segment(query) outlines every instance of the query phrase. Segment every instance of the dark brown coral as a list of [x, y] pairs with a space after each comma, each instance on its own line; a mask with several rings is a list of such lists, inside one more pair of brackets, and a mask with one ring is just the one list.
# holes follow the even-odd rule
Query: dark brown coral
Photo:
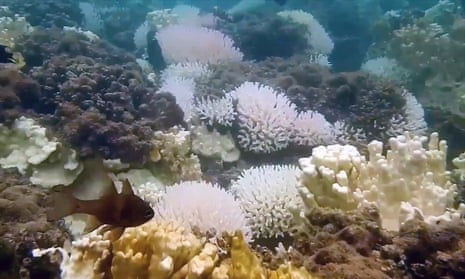
[[135, 63], [128, 63], [120, 65], [113, 64], [107, 65], [94, 60], [88, 57], [80, 56], [72, 58], [65, 56], [58, 56], [47, 61], [44, 65], [33, 70], [31, 75], [43, 85], [43, 93], [41, 97], [42, 108], [40, 112], [53, 115], [60, 134], [78, 150], [80, 155], [85, 157], [92, 156], [97, 153], [109, 159], [119, 158], [124, 162], [142, 164], [148, 159], [148, 155], [152, 145], [150, 141], [155, 130], [163, 130], [183, 122], [183, 114], [180, 108], [176, 105], [175, 99], [170, 93], [156, 93], [154, 89], [145, 87], [144, 78], [138, 67]]
[[46, 30], [39, 30], [22, 39], [19, 49], [24, 50], [27, 62], [37, 63], [36, 67], [30, 69], [28, 74], [41, 85], [41, 93], [34, 105], [34, 111], [40, 115], [45, 123], [79, 151], [79, 155], [86, 157], [99, 155], [105, 158], [120, 159], [124, 162], [139, 165], [145, 163], [151, 147], [151, 140], [154, 131], [167, 129], [173, 126], [183, 124], [183, 113], [170, 93], [157, 93], [154, 88], [149, 87], [145, 77], [133, 56], [100, 40], [91, 41], [81, 34], [73, 32], [63, 32], [52, 29]]
[[387, 258], [402, 262], [406, 270], [415, 278], [465, 278], [465, 223], [462, 221], [440, 223], [436, 225], [429, 225], [419, 220], [413, 220], [406, 223], [399, 232], [399, 235], [394, 238], [394, 243], [383, 248], [382, 255]]
[[[366, 207], [353, 212], [344, 212], [336, 210], [314, 209], [305, 216], [309, 222], [304, 234], [296, 234], [295, 242], [291, 244], [292, 249], [286, 254], [284, 260], [290, 260], [297, 266], [305, 266], [308, 270], [317, 274], [322, 278], [367, 278], [404, 278], [404, 273], [397, 266], [395, 261], [381, 258], [379, 250], [382, 246], [392, 244], [392, 235], [388, 234], [381, 229], [377, 210], [373, 207]], [[265, 249], [261, 253], [265, 262], [270, 266], [276, 268], [283, 259], [283, 253], [277, 256], [270, 251]]]
[[17, 39], [14, 50], [20, 52], [24, 57], [26, 61], [26, 67], [40, 66], [47, 60], [60, 55], [66, 55], [70, 57], [85, 56], [93, 59], [99, 62], [107, 64], [122, 64], [135, 61], [135, 57], [129, 53], [122, 50], [103, 40], [97, 39], [93, 40], [80, 33], [72, 31], [64, 31], [60, 28], [52, 28], [46, 29], [38, 27], [32, 32]]
[[63, 246], [64, 241], [70, 239], [70, 236], [62, 229], [53, 224], [46, 221], [45, 212], [46, 208], [44, 191], [37, 187], [26, 185], [9, 186], [0, 191], [0, 278], [16, 279], [17, 278], [40, 278], [46, 279], [58, 278], [59, 268], [58, 264], [50, 263], [50, 259], [46, 256], [39, 258], [32, 257], [32, 250], [36, 248], [46, 248], [56, 246]]
[[38, 100], [40, 92], [40, 87], [36, 82], [20, 73], [14, 65], [10, 64], [0, 64], [0, 122], [9, 125], [16, 119], [21, 111], [33, 108]]

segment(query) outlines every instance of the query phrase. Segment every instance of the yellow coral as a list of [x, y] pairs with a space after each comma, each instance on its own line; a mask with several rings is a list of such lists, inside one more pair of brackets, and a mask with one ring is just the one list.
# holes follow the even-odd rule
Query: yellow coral
[[244, 240], [243, 236], [240, 232], [236, 232], [232, 239], [231, 244], [231, 259], [232, 261], [231, 268], [229, 271], [230, 278], [235, 279], [262, 279], [266, 278], [265, 273], [266, 275], [265, 269], [261, 266], [260, 262], [256, 256], [252, 252]]
[[[205, 258], [209, 253], [203, 250], [204, 246], [204, 242], [191, 233], [187, 232], [184, 228], [168, 223], [159, 223], [152, 221], [138, 227], [127, 229], [118, 241], [113, 244], [113, 258], [111, 270], [114, 279], [123, 278], [155, 278], [159, 279], [178, 278], [184, 278], [179, 276], [180, 272], [187, 274], [192, 273], [202, 273], [200, 266], [194, 264], [203, 261], [194, 256], [202, 257], [204, 262], [208, 262]], [[189, 270], [189, 263], [191, 268], [195, 266], [195, 271]], [[196, 263], [190, 263], [195, 258]]]
[[[304, 268], [296, 268], [289, 264], [284, 264], [277, 270], [273, 271], [264, 267], [258, 258], [248, 245], [240, 231], [238, 231], [225, 242], [230, 243], [221, 249], [216, 245], [206, 241], [206, 238], [197, 236], [176, 224], [152, 220], [146, 224], [133, 228], [127, 228], [116, 241], [117, 234], [115, 230], [104, 233], [102, 228], [73, 243], [70, 257], [66, 257], [61, 265], [63, 279], [72, 278], [100, 279], [110, 277], [116, 279], [122, 278], [147, 279], [198, 279], [202, 278], [217, 279], [314, 279]], [[230, 255], [230, 258], [220, 259], [220, 249], [223, 255]]]

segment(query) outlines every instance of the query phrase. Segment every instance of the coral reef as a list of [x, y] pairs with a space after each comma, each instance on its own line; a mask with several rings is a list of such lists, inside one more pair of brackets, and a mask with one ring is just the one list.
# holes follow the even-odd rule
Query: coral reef
[[36, 27], [33, 31], [20, 37], [16, 38], [16, 42], [14, 50], [23, 54], [28, 68], [36, 66], [40, 66], [46, 61], [54, 57], [61, 55], [66, 55], [70, 57], [85, 56], [93, 59], [100, 63], [109, 64], [122, 64], [130, 62], [135, 62], [135, 58], [131, 54], [116, 47], [104, 40], [87, 36], [81, 32], [73, 30], [64, 30], [56, 28], [47, 28]]
[[1, 5], [9, 7], [10, 10], [16, 14], [19, 14], [26, 17], [27, 21], [34, 25], [34, 26], [39, 25], [47, 27], [55, 26], [59, 27], [68, 26], [73, 26], [77, 25], [81, 22], [82, 16], [78, 7], [77, 2], [72, 1], [68, 2], [57, 2], [53, 0], [43, 0], [23, 1], [19, 2], [14, 0], [3, 0]]
[[157, 170], [156, 172], [158, 176], [166, 179], [168, 184], [172, 184], [180, 181], [191, 180], [197, 180], [201, 179], [202, 175], [200, 163], [198, 158], [192, 151], [191, 133], [178, 127], [174, 127], [164, 132], [159, 131], [155, 132], [152, 141], [153, 146], [150, 152], [150, 161], [155, 162], [154, 166]]
[[81, 158], [98, 154], [108, 159], [120, 159], [124, 162], [142, 164], [147, 161], [152, 147], [151, 140], [155, 131], [163, 130], [182, 123], [183, 114], [172, 95], [165, 93], [156, 94], [154, 89], [148, 87], [140, 68], [132, 57], [119, 50], [117, 51], [101, 41], [92, 42], [83, 35], [72, 31], [65, 31], [59, 39], [53, 31], [39, 31], [23, 41], [23, 47], [42, 41], [34, 41], [35, 36], [43, 36], [42, 40], [49, 39], [45, 45], [36, 45], [51, 56], [50, 52], [55, 54], [52, 58], [34, 56], [43, 54], [40, 50], [36, 54], [25, 52], [26, 60], [40, 62], [40, 66], [31, 70], [30, 75], [41, 84], [41, 92], [33, 110], [47, 117], [59, 135], [76, 148]]
[[[413, 278], [465, 278], [465, 153], [451, 161], [446, 156], [464, 151], [465, 127], [463, 56], [465, 41], [464, 1], [367, 0], [299, 1], [235, 1], [194, 0], [173, 7], [173, 1], [163, 0], [112, 1], [102, 0], [73, 2], [0, 0], [0, 63], [0, 91], [0, 279], [208, 278], [212, 279]], [[70, 185], [78, 207], [83, 204], [96, 205], [109, 186], [123, 194], [125, 178], [153, 210], [153, 218], [136, 227], [117, 228], [104, 225], [89, 233], [83, 232], [95, 227], [91, 215], [75, 214], [57, 222], [46, 222], [49, 195]]]
[[1, 261], [0, 270], [0, 278], [56, 278], [59, 271], [59, 264], [51, 262], [49, 257], [39, 259], [32, 256], [32, 250], [38, 248], [46, 248], [56, 246], [62, 246], [69, 236], [64, 229], [54, 224], [47, 222], [45, 215], [46, 205], [44, 201], [46, 194], [40, 188], [27, 185], [21, 185], [12, 181], [10, 186], [3, 188], [3, 178], [9, 178], [4, 173], [0, 173], [2, 176], [2, 182], [0, 186], [0, 257]]
[[76, 152], [63, 146], [57, 139], [48, 136], [47, 129], [39, 125], [33, 120], [22, 116], [16, 120], [10, 129], [0, 124], [0, 166], [3, 168], [15, 168], [23, 175], [27, 176], [32, 183], [46, 187], [50, 187], [58, 185], [68, 185], [72, 183], [82, 170], [82, 166], [76, 158]]
[[393, 85], [373, 79], [361, 72], [345, 73], [331, 73], [326, 69], [312, 63], [303, 61], [297, 57], [285, 60], [280, 58], [271, 58], [258, 63], [233, 63], [218, 67], [213, 66], [213, 75], [198, 82], [197, 87], [197, 92], [201, 92], [201, 96], [223, 96], [222, 90], [230, 91], [245, 81], [255, 82], [281, 89], [296, 106], [299, 111], [316, 111], [322, 114], [331, 123], [344, 120], [351, 127], [363, 130], [366, 139], [386, 139], [391, 136], [390, 129], [392, 125], [392, 119], [399, 117], [407, 119], [405, 111], [406, 99], [403, 95], [403, 90]]
[[426, 224], [418, 220], [413, 220], [406, 223], [401, 229], [398, 236], [393, 238], [393, 244], [384, 246], [381, 251], [381, 255], [386, 258], [396, 261], [402, 261], [405, 269], [409, 271], [415, 278], [438, 278], [443, 277], [460, 278], [465, 275], [465, 271], [462, 266], [465, 262], [465, 250], [463, 240], [465, 233], [463, 221], [442, 223], [431, 225]]
[[244, 54], [245, 60], [252, 60], [261, 61], [269, 57], [280, 57], [287, 58], [299, 53], [303, 53], [309, 46], [306, 39], [303, 35], [306, 31], [305, 27], [299, 25], [285, 20], [275, 15], [257, 12], [255, 13], [248, 13], [239, 15], [230, 20], [226, 20], [220, 21], [218, 28], [231, 36]]
[[[72, 278], [98, 279], [107, 276], [114, 278], [199, 278], [207, 277], [213, 279], [230, 278], [243, 279], [250, 278], [263, 279], [268, 278], [273, 279], [286, 278], [295, 279], [316, 278], [304, 269], [295, 267], [287, 261], [274, 270], [262, 266], [258, 257], [245, 242], [241, 233], [237, 232], [232, 235], [225, 235], [223, 240], [216, 245], [207, 241], [204, 237], [188, 232], [182, 227], [173, 223], [151, 221], [139, 227], [128, 229], [118, 238], [118, 232], [113, 231], [105, 232], [97, 231], [81, 240], [73, 242], [71, 253], [68, 257], [66, 251], [60, 250], [64, 256], [64, 260], [61, 265], [62, 270], [61, 275], [63, 279]], [[53, 252], [57, 249], [49, 249], [44, 251], [36, 250], [33, 254], [40, 256], [48, 252]]]
[[384, 156], [382, 142], [374, 141], [368, 144], [368, 159], [361, 155], [353, 146], [347, 145], [343, 146], [339, 145], [322, 146], [314, 148], [311, 157], [298, 160], [303, 172], [300, 182], [299, 191], [307, 207], [312, 209], [315, 205], [346, 210], [354, 209], [365, 204], [373, 204], [378, 207], [383, 227], [388, 230], [398, 230], [401, 224], [411, 219], [418, 218], [430, 223], [460, 219], [465, 209], [465, 205], [461, 204], [456, 210], [454, 206], [454, 200], [457, 193], [457, 188], [450, 180], [450, 172], [446, 170], [446, 153], [447, 145], [446, 141], [440, 141], [437, 134], [433, 133], [430, 138], [413, 136], [407, 134], [390, 139], [390, 148]]
[[232, 182], [231, 190], [238, 198], [250, 225], [252, 232], [256, 238], [276, 238], [286, 236], [294, 225], [294, 219], [288, 207], [301, 208], [304, 206], [297, 190], [298, 178], [300, 171], [296, 166], [286, 165], [263, 165], [259, 167], [253, 167], [243, 170], [238, 179]]
[[315, 209], [305, 215], [307, 222], [307, 231], [312, 233], [297, 239], [288, 252], [289, 256], [296, 262], [302, 264], [309, 270], [324, 278], [403, 278], [402, 273], [397, 267], [394, 261], [381, 259], [378, 248], [392, 243], [391, 236], [383, 231], [379, 225], [379, 217], [375, 208], [367, 207], [345, 214], [340, 211]]
[[34, 108], [34, 107], [39, 99], [40, 93], [40, 88], [39, 84], [18, 71], [18, 70], [14, 65], [8, 64], [0, 64], [0, 123], [11, 125], [16, 118], [25, 110]]

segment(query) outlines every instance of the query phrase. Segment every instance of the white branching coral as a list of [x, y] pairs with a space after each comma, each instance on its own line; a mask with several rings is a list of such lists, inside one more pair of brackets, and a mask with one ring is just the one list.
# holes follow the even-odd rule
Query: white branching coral
[[422, 106], [418, 101], [413, 94], [406, 90], [402, 90], [402, 95], [405, 100], [405, 104], [403, 108], [403, 115], [399, 115], [395, 116], [390, 120], [390, 126], [387, 132], [388, 136], [396, 136], [403, 133], [403, 131], [408, 131], [416, 135], [424, 135], [428, 129], [427, 124], [424, 118], [424, 110]]
[[297, 208], [303, 208], [303, 204], [298, 192], [297, 188], [300, 171], [296, 166], [286, 165], [265, 165], [263, 166], [250, 168], [243, 171], [238, 179], [232, 183], [231, 190], [238, 198], [250, 224], [254, 235], [258, 237], [275, 237], [289, 231], [293, 224], [293, 216], [288, 207]]
[[230, 93], [237, 101], [237, 107], [239, 126], [238, 142], [241, 147], [249, 151], [260, 153], [268, 153], [280, 150], [288, 146], [293, 132], [292, 124], [297, 116], [295, 105], [291, 103], [285, 95], [277, 92], [271, 87], [252, 82], [245, 82]]
[[269, 153], [281, 150], [287, 147], [290, 143], [294, 143], [298, 145], [314, 145], [319, 143], [323, 143], [327, 144], [333, 142], [335, 133], [334, 128], [322, 115], [315, 111], [311, 111], [298, 114], [296, 107], [284, 94], [275, 90], [271, 87], [254, 82], [245, 82], [230, 93], [229, 94], [236, 100], [237, 118], [239, 128], [238, 137], [238, 144], [245, 150], [257, 153]]
[[314, 149], [311, 157], [299, 159], [303, 174], [300, 179], [299, 191], [305, 202], [307, 207], [320, 206], [337, 208], [349, 210], [365, 204], [375, 204], [379, 209], [383, 227], [390, 230], [398, 230], [399, 226], [407, 220], [416, 217], [424, 218], [428, 222], [434, 222], [438, 220], [448, 220], [460, 217], [463, 206], [458, 210], [451, 209], [456, 191], [456, 186], [449, 181], [449, 173], [446, 169], [446, 158], [447, 146], [445, 141], [439, 141], [438, 134], [433, 132], [428, 142], [428, 137], [414, 136], [408, 132], [403, 135], [389, 139], [391, 149], [383, 156], [383, 144], [378, 141], [372, 141], [368, 146], [369, 156], [368, 160], [358, 152], [354, 146], [342, 145], [321, 146]]
[[234, 119], [235, 121], [236, 112], [233, 104], [233, 100], [232, 95], [228, 94], [221, 98], [216, 98], [208, 97], [199, 99], [194, 106], [194, 110], [195, 112], [202, 122], [211, 126], [215, 125], [226, 126], [232, 126]]
[[323, 115], [317, 112], [313, 111], [307, 111], [299, 114], [294, 123], [295, 133], [293, 140], [296, 144], [300, 145], [315, 146], [319, 144], [327, 144], [336, 141], [336, 136], [335, 127], [328, 122]]
[[177, 63], [168, 65], [168, 67], [162, 71], [160, 79], [162, 85], [159, 91], [166, 91], [172, 93], [176, 98], [176, 100], [184, 112], [184, 118], [187, 122], [191, 119], [194, 102], [194, 98], [196, 85], [196, 80], [200, 78], [206, 78], [211, 74], [211, 70], [209, 69], [208, 65], [197, 62], [188, 62], [186, 63]]
[[353, 194], [358, 186], [359, 169], [361, 168], [361, 164], [365, 162], [365, 158], [359, 153], [355, 146], [348, 145], [338, 145], [320, 146], [313, 148], [311, 157], [305, 158], [300, 158], [299, 163], [303, 173], [300, 179], [299, 191], [308, 208], [317, 205], [323, 207], [337, 208], [345, 210], [354, 209], [359, 205]]
[[308, 39], [309, 43], [317, 53], [326, 54], [331, 53], [334, 47], [334, 43], [322, 25], [315, 19], [313, 15], [307, 12], [300, 10], [286, 10], [278, 13], [278, 17], [279, 16], [299, 24], [306, 26], [308, 33]]
[[193, 62], [210, 63], [214, 64], [227, 61], [240, 61], [244, 58], [241, 51], [235, 47], [232, 39], [220, 32], [215, 30], [203, 27], [176, 24], [165, 27], [157, 32], [156, 37], [161, 48], [162, 54], [164, 58], [168, 63], [187, 62]]
[[187, 121], [191, 119], [192, 113], [192, 109], [195, 91], [195, 83], [193, 79], [188, 79], [176, 76], [171, 76], [164, 80], [159, 92], [168, 92], [174, 95], [176, 99], [176, 103], [180, 106], [184, 113], [184, 119]]
[[224, 232], [232, 233], [240, 229], [248, 239], [251, 240], [251, 233], [244, 213], [239, 203], [232, 194], [216, 185], [207, 182], [193, 181], [185, 181], [166, 188], [166, 192], [154, 208], [155, 212], [155, 219], [159, 220], [174, 221], [187, 228], [193, 229], [195, 228], [204, 233], [209, 232], [215, 232], [216, 236], [220, 236]]
[[163, 82], [171, 78], [175, 77], [183, 79], [192, 79], [194, 80], [200, 78], [208, 78], [212, 72], [207, 64], [203, 64], [198, 62], [189, 62], [187, 63], [177, 63], [168, 65], [161, 73], [161, 81]]

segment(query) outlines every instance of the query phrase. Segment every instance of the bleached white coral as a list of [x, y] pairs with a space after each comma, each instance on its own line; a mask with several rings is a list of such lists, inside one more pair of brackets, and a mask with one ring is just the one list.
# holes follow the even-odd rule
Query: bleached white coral
[[33, 165], [37, 165], [45, 161], [51, 154], [57, 150], [59, 143], [56, 141], [49, 140], [46, 134], [46, 128], [40, 126], [32, 119], [21, 117], [15, 121], [11, 130], [2, 126], [1, 129], [4, 133], [1, 142], [3, 143], [2, 149], [8, 153], [6, 157], [0, 158], [0, 165], [4, 168], [16, 167], [20, 173], [24, 173], [30, 164]]
[[32, 183], [46, 187], [50, 187], [62, 184], [67, 185], [73, 182], [76, 177], [82, 170], [82, 165], [78, 162], [75, 151], [63, 148], [56, 138], [48, 137], [46, 128], [41, 126], [32, 119], [21, 117], [16, 119], [11, 129], [0, 124], [0, 166], [4, 168], [16, 168], [20, 173], [28, 175]]
[[82, 14], [84, 18], [84, 24], [86, 28], [87, 29], [93, 31], [91, 32], [99, 33], [103, 30], [104, 26], [104, 24], [101, 13], [100, 9], [95, 5], [93, 3], [87, 2], [79, 2], [79, 7]]
[[171, 9], [157, 9], [159, 10], [154, 10], [146, 14], [146, 20], [149, 26], [153, 28], [155, 30], [159, 30], [167, 26], [174, 24], [176, 24], [178, 19], [178, 15], [174, 14]]
[[[430, 138], [417, 136], [407, 133], [389, 140], [391, 149], [387, 151], [386, 156], [382, 155], [383, 147], [382, 142], [374, 141], [368, 145], [369, 155], [369, 161], [367, 165], [367, 170], [372, 172], [366, 174], [365, 183], [356, 194], [360, 198], [378, 205], [385, 228], [397, 229], [399, 225], [405, 221], [402, 217], [408, 217], [413, 215], [402, 213], [406, 211], [416, 210], [424, 217], [426, 221], [430, 218], [444, 214], [447, 208], [452, 207], [456, 191], [456, 185], [452, 184], [449, 179], [450, 172], [446, 170], [447, 141], [440, 141], [437, 133], [431, 134]], [[377, 172], [375, 176], [373, 169]]]
[[203, 122], [211, 126], [214, 125], [228, 126], [232, 126], [236, 113], [233, 103], [233, 97], [228, 93], [225, 97], [219, 98], [214, 99], [211, 97], [202, 98], [198, 100], [194, 106], [194, 111]]
[[168, 92], [175, 96], [176, 100], [176, 103], [180, 106], [184, 113], [184, 119], [187, 121], [191, 119], [192, 113], [192, 109], [195, 91], [195, 83], [193, 79], [187, 79], [175, 76], [169, 76], [164, 82], [158, 92]]
[[362, 64], [361, 69], [366, 72], [375, 76], [389, 80], [401, 82], [405, 81], [408, 78], [409, 74], [407, 70], [398, 64], [398, 62], [394, 59], [389, 58], [385, 57], [378, 57], [366, 61]]
[[302, 10], [286, 10], [278, 13], [278, 17], [279, 16], [299, 24], [306, 26], [308, 31], [308, 40], [310, 44], [317, 53], [327, 54], [331, 53], [334, 47], [334, 43], [324, 28], [313, 15], [309, 13]]
[[439, 141], [438, 134], [433, 132], [428, 142], [428, 137], [414, 136], [408, 132], [403, 135], [389, 139], [391, 149], [383, 156], [383, 144], [378, 141], [372, 141], [368, 146], [369, 156], [368, 160], [358, 152], [355, 147], [335, 145], [315, 148], [311, 157], [298, 160], [303, 171], [299, 191], [307, 206], [326, 206], [348, 210], [364, 204], [373, 204], [378, 207], [383, 227], [390, 230], [398, 230], [400, 225], [410, 218], [418, 217], [423, 218], [428, 222], [433, 222], [437, 220], [448, 220], [460, 217], [464, 208], [463, 204], [458, 210], [452, 208], [457, 185], [452, 184], [449, 179], [449, 173], [446, 169], [446, 160], [447, 146], [445, 141]]
[[241, 51], [235, 47], [232, 39], [220, 32], [215, 30], [203, 27], [176, 24], [165, 27], [157, 32], [156, 37], [161, 48], [162, 54], [164, 58], [168, 63], [187, 62], [193, 62], [210, 63], [214, 64], [229, 61], [240, 61], [244, 58]]
[[424, 110], [421, 104], [417, 100], [413, 94], [406, 90], [403, 90], [402, 95], [405, 100], [405, 104], [403, 108], [403, 115], [392, 116], [394, 117], [390, 121], [390, 126], [387, 132], [388, 136], [395, 136], [403, 133], [403, 131], [408, 131], [416, 135], [424, 135], [428, 129], [427, 124], [424, 118]]
[[232, 183], [231, 189], [238, 198], [244, 210], [254, 235], [261, 237], [273, 237], [281, 235], [289, 230], [293, 224], [293, 216], [288, 207], [299, 208], [303, 208], [303, 204], [297, 190], [299, 171], [297, 167], [289, 165], [265, 165], [263, 166], [250, 168], [243, 171], [238, 179]]
[[327, 55], [320, 53], [311, 53], [310, 56], [309, 62], [315, 64], [316, 64], [322, 67], [330, 68], [332, 67], [332, 63], [329, 61], [329, 57]]
[[207, 64], [203, 64], [198, 62], [189, 62], [187, 63], [176, 63], [168, 65], [161, 73], [161, 78], [162, 82], [170, 78], [175, 77], [185, 79], [192, 79], [194, 80], [198, 78], [208, 78], [212, 72]]
[[150, 26], [148, 21], [146, 20], [136, 29], [133, 38], [133, 42], [137, 49], [145, 49], [147, 46], [147, 35], [150, 30]]
[[299, 163], [302, 170], [302, 174], [300, 178], [300, 184], [299, 191], [308, 205], [311, 206], [315, 203], [323, 207], [339, 208], [345, 210], [355, 209], [358, 205], [358, 201], [354, 198], [353, 194], [358, 186], [358, 180], [361, 164], [365, 163], [365, 159], [359, 152], [356, 147], [349, 145], [338, 145], [320, 146], [313, 148], [311, 157], [299, 159]]
[[187, 228], [191, 229], [196, 228], [203, 232], [211, 232], [213, 229], [219, 237], [223, 232], [234, 232], [240, 229], [250, 241], [251, 237], [250, 229], [243, 211], [239, 203], [232, 194], [216, 185], [207, 182], [193, 181], [185, 181], [166, 188], [166, 192], [154, 208], [155, 212], [155, 218], [159, 220], [174, 221]]
[[159, 91], [166, 91], [171, 93], [176, 97], [176, 101], [180, 106], [184, 113], [184, 118], [187, 122], [191, 119], [194, 102], [194, 98], [196, 86], [196, 79], [201, 78], [206, 78], [211, 74], [211, 70], [209, 69], [208, 65], [197, 62], [188, 62], [186, 63], [178, 63], [172, 64], [162, 71], [160, 80], [162, 85]]
[[285, 95], [276, 91], [271, 87], [257, 83], [251, 82], [245, 82], [230, 93], [237, 101], [237, 108], [239, 124], [239, 136], [238, 134], [239, 145], [246, 150], [258, 153], [268, 153], [280, 150], [288, 146], [291, 140], [293, 133], [293, 122], [297, 116], [295, 105], [291, 103]]
[[327, 121], [323, 115], [317, 112], [313, 111], [307, 111], [299, 114], [294, 123], [295, 133], [293, 140], [296, 143], [300, 145], [314, 146], [320, 144], [327, 144], [332, 143], [336, 140], [335, 135], [335, 128]]

